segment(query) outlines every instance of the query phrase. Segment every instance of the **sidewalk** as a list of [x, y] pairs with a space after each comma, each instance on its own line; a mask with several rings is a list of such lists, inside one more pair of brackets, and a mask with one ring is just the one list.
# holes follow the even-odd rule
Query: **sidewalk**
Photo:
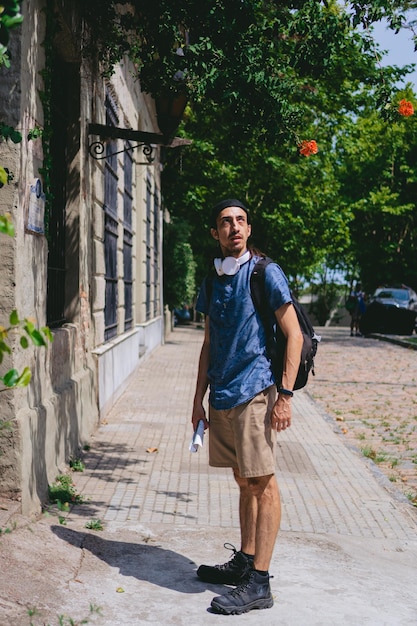
[[[53, 515], [13, 532], [0, 540], [0, 626], [29, 626], [26, 607], [36, 607], [40, 615], [31, 619], [33, 624], [58, 624], [57, 615], [66, 614], [75, 620], [87, 616], [90, 603], [100, 607], [102, 613], [87, 623], [109, 626], [130, 626], [144, 624], [222, 624], [227, 621], [244, 625], [321, 626], [409, 626], [417, 620], [417, 511], [389, 485], [378, 471], [345, 442], [332, 421], [319, 410], [306, 391], [296, 392], [293, 402], [293, 427], [278, 437], [277, 474], [283, 501], [282, 526], [271, 567], [274, 608], [230, 617], [213, 614], [208, 609], [213, 596], [225, 592], [225, 587], [201, 583], [194, 574], [199, 563], [223, 563], [231, 556], [222, 543], [230, 542], [239, 548], [238, 493], [230, 472], [207, 467], [207, 444], [195, 455], [188, 450], [191, 433], [190, 414], [203, 331], [190, 326], [175, 329], [166, 345], [156, 350], [136, 372], [124, 394], [94, 437], [85, 459], [86, 471], [73, 474], [77, 492], [82, 494], [87, 502], [73, 507], [63, 526]], [[103, 522], [103, 531], [87, 530], [85, 524], [94, 519]]]

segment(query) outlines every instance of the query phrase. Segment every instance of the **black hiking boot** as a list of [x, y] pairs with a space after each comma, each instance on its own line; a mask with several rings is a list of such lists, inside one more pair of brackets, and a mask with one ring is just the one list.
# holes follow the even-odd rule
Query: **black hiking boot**
[[215, 612], [228, 615], [244, 613], [253, 609], [264, 609], [273, 607], [273, 599], [269, 583], [270, 575], [264, 575], [252, 570], [245, 580], [239, 584], [236, 588], [223, 595], [212, 598], [211, 606]]
[[225, 543], [224, 547], [232, 550], [234, 554], [232, 558], [225, 564], [212, 566], [202, 565], [197, 569], [197, 576], [203, 581], [211, 583], [237, 585], [252, 571], [253, 565], [253, 558], [247, 556], [240, 551], [237, 551], [232, 544]]

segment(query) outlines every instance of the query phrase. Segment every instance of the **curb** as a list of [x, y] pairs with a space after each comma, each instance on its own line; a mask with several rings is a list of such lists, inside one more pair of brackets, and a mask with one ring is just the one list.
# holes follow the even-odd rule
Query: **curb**
[[413, 350], [417, 350], [417, 342], [413, 343], [402, 338], [389, 335], [386, 335], [378, 333], [373, 333], [364, 336], [368, 337], [391, 343]]

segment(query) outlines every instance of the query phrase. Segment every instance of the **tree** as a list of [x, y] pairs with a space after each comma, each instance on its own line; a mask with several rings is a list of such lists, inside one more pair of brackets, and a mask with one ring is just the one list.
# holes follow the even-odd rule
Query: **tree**
[[[142, 88], [154, 96], [183, 94], [190, 100], [182, 133], [193, 140], [193, 146], [183, 153], [181, 174], [177, 175], [174, 151], [168, 158], [164, 175], [164, 195], [171, 214], [187, 224], [199, 278], [205, 270], [208, 251], [207, 208], [231, 190], [245, 200], [253, 211], [255, 233], [269, 250], [276, 251], [286, 270], [295, 280], [300, 273], [310, 275], [324, 260], [334, 265], [361, 253], [358, 215], [361, 210], [360, 198], [353, 199], [346, 190], [345, 179], [338, 159], [346, 157], [346, 151], [335, 149], [335, 138], [355, 130], [354, 122], [372, 107], [380, 113], [379, 121], [394, 123], [398, 116], [395, 98], [395, 83], [407, 74], [407, 68], [381, 67], [379, 61], [382, 55], [372, 38], [372, 23], [385, 17], [394, 31], [406, 26], [405, 11], [416, 4], [397, 0], [359, 1], [342, 4], [332, 0], [317, 0], [278, 2], [271, 0], [183, 0], [146, 3], [141, 0], [91, 0], [87, 4], [79, 0], [85, 19], [94, 25], [94, 48], [105, 72], [111, 72], [114, 63], [126, 53], [135, 61]], [[319, 144], [319, 154], [306, 160], [297, 151], [303, 140], [313, 140]], [[380, 216], [383, 206], [408, 206], [408, 202], [379, 199], [374, 194], [375, 217]], [[402, 229], [403, 239], [409, 231], [405, 223]]]
[[[183, 93], [202, 111], [212, 110], [213, 105], [221, 109], [231, 144], [243, 136], [271, 142], [288, 138], [296, 139], [299, 131], [306, 128], [311, 120], [309, 111], [320, 99], [322, 110], [326, 107], [329, 112], [349, 106], [349, 96], [363, 80], [380, 91], [378, 96], [384, 105], [393, 82], [404, 72], [379, 69], [375, 57], [375, 45], [367, 29], [371, 23], [385, 15], [396, 28], [403, 22], [397, 1], [352, 2], [345, 11], [336, 0], [316, 0], [277, 2], [270, 0], [208, 0], [204, 2], [197, 0], [161, 0], [150, 3], [139, 0], [91, 0], [87, 3], [78, 0], [82, 14], [94, 28], [94, 38], [86, 51], [97, 54], [105, 72], [111, 72], [115, 63], [127, 54], [135, 61], [142, 89], [154, 96]], [[351, 27], [359, 24], [367, 26], [360, 32]], [[383, 90], [380, 78], [381, 70], [385, 73]], [[316, 89], [319, 84], [326, 85], [326, 92]]]
[[177, 307], [181, 308], [184, 304], [188, 305], [192, 303], [195, 296], [196, 287], [195, 274], [195, 263], [191, 246], [188, 242], [188, 234], [186, 225], [176, 220], [174, 220], [166, 225], [164, 236], [164, 302], [172, 309]]
[[[380, 284], [405, 283], [417, 288], [417, 268], [415, 263], [417, 242], [417, 218], [416, 214], [417, 180], [415, 165], [417, 154], [417, 123], [415, 117], [403, 118], [390, 125], [383, 124], [374, 111], [367, 109], [362, 117], [352, 122], [349, 132], [339, 138], [338, 146], [340, 162], [341, 191], [345, 202], [352, 209], [352, 219], [350, 225], [352, 243], [350, 252], [359, 264], [362, 281], [369, 292]], [[415, 102], [415, 98], [409, 88], [402, 95]]]
[[[349, 244], [348, 216], [350, 212], [342, 205], [338, 191], [339, 184], [336, 178], [331, 153], [328, 157], [324, 151], [320, 157], [307, 159], [294, 152], [290, 157], [285, 149], [263, 145], [243, 145], [235, 155], [225, 155], [215, 147], [216, 136], [212, 142], [197, 140], [179, 157], [172, 153], [170, 167], [164, 168], [163, 179], [166, 202], [174, 215], [188, 225], [190, 238], [198, 265], [197, 277], [198, 282], [207, 270], [209, 260], [213, 254], [215, 245], [209, 236], [209, 223], [210, 207], [222, 197], [240, 197], [250, 209], [253, 226], [252, 243], [280, 261], [286, 272], [296, 280], [297, 274], [311, 275], [326, 256], [337, 256]], [[183, 165], [180, 171], [175, 166], [176, 158]], [[211, 118], [209, 124], [215, 129], [215, 119]]]

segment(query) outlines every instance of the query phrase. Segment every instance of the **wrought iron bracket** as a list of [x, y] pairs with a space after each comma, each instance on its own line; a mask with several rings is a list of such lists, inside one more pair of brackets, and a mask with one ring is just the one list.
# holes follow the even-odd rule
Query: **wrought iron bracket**
[[[97, 160], [105, 159], [111, 156], [141, 147], [146, 160], [149, 164], [153, 162], [155, 158], [154, 153], [155, 145], [164, 145], [166, 141], [164, 136], [160, 134], [141, 131], [137, 131], [132, 129], [126, 129], [98, 124], [88, 124], [88, 136], [96, 136], [101, 139], [90, 142], [88, 149], [90, 156]], [[128, 145], [122, 150], [110, 153], [105, 150], [106, 141], [113, 139], [122, 139], [126, 141], [130, 141], [139, 142], [135, 145]]]
[[[88, 150], [91, 157], [97, 160], [100, 160], [131, 150], [142, 147], [143, 156], [146, 158], [147, 164], [151, 164], [155, 159], [154, 152], [156, 145], [173, 148], [183, 145], [189, 145], [193, 142], [187, 139], [176, 137], [170, 140], [161, 134], [122, 128], [98, 124], [89, 124], [88, 129], [88, 135], [99, 137], [99, 140], [92, 141], [89, 145]], [[110, 153], [106, 152], [105, 148], [106, 140], [119, 139], [137, 142], [136, 145], [128, 145], [122, 150]]]

